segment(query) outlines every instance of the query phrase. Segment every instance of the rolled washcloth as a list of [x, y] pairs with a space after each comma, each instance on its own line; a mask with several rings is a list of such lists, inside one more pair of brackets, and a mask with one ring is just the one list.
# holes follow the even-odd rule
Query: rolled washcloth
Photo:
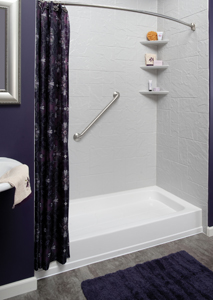
[[13, 208], [19, 203], [21, 202], [31, 194], [30, 180], [29, 177], [29, 169], [27, 165], [23, 164], [21, 164], [11, 169], [2, 176], [0, 178], [0, 183], [8, 183], [12, 186], [15, 187], [14, 201]]

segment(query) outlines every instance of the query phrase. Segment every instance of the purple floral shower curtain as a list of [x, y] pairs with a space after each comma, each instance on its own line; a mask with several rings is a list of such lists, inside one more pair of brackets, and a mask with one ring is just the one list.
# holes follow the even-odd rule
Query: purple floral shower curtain
[[35, 189], [35, 270], [42, 268], [47, 271], [50, 262], [56, 260], [61, 263], [64, 264], [69, 256], [68, 217], [69, 191], [68, 139], [69, 90], [68, 81], [69, 34], [70, 33], [68, 13], [66, 8], [52, 2], [42, 2], [38, 1], [37, 10], [36, 41], [36, 62], [35, 85]]

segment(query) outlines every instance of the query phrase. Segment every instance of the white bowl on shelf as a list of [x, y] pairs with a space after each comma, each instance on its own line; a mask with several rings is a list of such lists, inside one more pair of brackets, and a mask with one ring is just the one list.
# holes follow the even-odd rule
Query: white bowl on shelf
[[[2, 176], [11, 169], [22, 164], [18, 161], [10, 158], [3, 157], [0, 157], [0, 177]], [[12, 188], [12, 186], [8, 183], [0, 183], [0, 192], [2, 192]]]

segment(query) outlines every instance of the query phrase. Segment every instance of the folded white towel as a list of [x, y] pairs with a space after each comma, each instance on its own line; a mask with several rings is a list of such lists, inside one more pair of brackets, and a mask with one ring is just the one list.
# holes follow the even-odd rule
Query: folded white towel
[[2, 176], [0, 178], [0, 183], [9, 183], [11, 186], [15, 187], [14, 202], [13, 208], [19, 203], [21, 202], [31, 194], [30, 180], [29, 177], [29, 169], [27, 165], [23, 164], [21, 164], [11, 169]]

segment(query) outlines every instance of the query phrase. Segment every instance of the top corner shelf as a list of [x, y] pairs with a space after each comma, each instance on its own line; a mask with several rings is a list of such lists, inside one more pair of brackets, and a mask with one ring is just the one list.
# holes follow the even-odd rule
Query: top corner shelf
[[158, 41], [160, 40], [151, 41], [145, 40], [147, 41], [142, 41], [141, 44], [146, 45], [163, 45], [168, 43], [170, 41], [167, 39], [163, 40]]

